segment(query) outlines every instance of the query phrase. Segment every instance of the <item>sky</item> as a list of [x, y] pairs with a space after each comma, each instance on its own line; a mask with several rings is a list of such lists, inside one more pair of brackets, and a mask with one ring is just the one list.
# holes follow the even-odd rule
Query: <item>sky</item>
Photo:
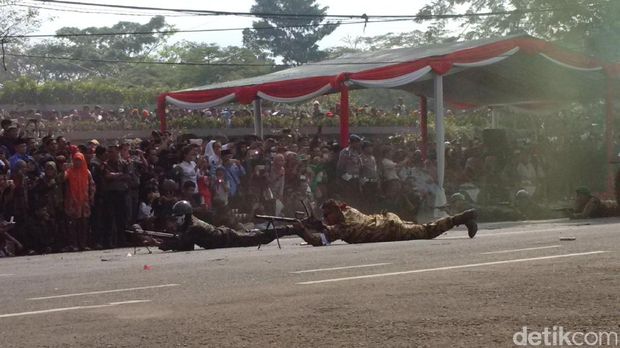
[[[369, 15], [413, 15], [430, 0], [318, 0], [319, 5], [330, 7], [327, 12], [331, 14], [361, 15], [365, 13]], [[68, 26], [83, 28], [93, 26], [110, 26], [120, 21], [131, 21], [145, 23], [151, 18], [147, 16], [124, 16], [109, 14], [101, 14], [66, 12], [42, 9], [40, 12], [42, 23], [36, 34], [53, 34], [58, 29]], [[114, 0], [80, 0], [84, 2], [169, 8], [233, 11], [249, 12], [255, 0], [232, 0], [224, 1], [202, 0], [128, 0], [124, 1]], [[363, 24], [341, 25], [336, 31], [319, 42], [319, 46], [323, 49], [330, 47], [345, 45], [347, 38], [354, 38], [360, 36], [374, 36], [389, 33], [409, 32], [415, 29], [424, 29], [423, 25], [410, 21], [389, 23], [369, 23], [365, 29]], [[250, 27], [255, 19], [247, 17], [229, 16], [222, 17], [200, 16], [185, 16], [167, 17], [167, 22], [174, 25], [178, 29], [197, 29]], [[225, 32], [188, 33], [176, 34], [169, 40], [173, 42], [181, 40], [215, 43], [221, 46], [242, 46], [242, 31], [227, 31]], [[87, 11], [129, 12], [121, 9], [104, 9], [74, 5], [56, 4], [36, 2], [32, 0], [22, 0], [21, 4], [31, 4], [62, 9], [79, 9]]]

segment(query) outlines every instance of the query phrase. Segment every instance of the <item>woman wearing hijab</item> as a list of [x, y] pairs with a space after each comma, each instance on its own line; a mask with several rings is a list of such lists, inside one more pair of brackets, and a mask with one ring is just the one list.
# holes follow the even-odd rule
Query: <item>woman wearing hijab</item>
[[87, 167], [83, 153], [78, 152], [72, 155], [72, 166], [65, 171], [66, 188], [65, 203], [65, 210], [69, 220], [69, 231], [70, 237], [73, 243], [72, 247], [73, 251], [82, 250], [88, 250], [87, 244], [88, 222], [91, 212], [91, 207], [94, 202], [95, 186], [90, 172]]
[[215, 140], [211, 140], [207, 145], [205, 151], [205, 157], [208, 161], [210, 166], [211, 172], [211, 176], [215, 176], [215, 169], [222, 165], [221, 152], [222, 146], [220, 142]]

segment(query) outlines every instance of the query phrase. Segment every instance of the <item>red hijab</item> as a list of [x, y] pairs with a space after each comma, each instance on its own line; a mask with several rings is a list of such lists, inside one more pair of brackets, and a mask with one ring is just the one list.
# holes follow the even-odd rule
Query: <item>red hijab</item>
[[73, 166], [66, 170], [65, 175], [68, 183], [67, 188], [67, 193], [72, 200], [79, 203], [85, 203], [89, 201], [89, 173], [83, 153], [78, 152], [72, 155], [73, 162]]

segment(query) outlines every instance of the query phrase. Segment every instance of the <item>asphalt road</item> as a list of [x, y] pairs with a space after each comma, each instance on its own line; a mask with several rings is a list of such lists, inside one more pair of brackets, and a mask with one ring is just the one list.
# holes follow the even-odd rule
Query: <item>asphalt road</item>
[[[0, 260], [0, 347], [267, 347], [354, 347], [512, 347], [513, 335], [524, 327], [541, 330], [545, 327], [561, 326], [567, 330], [620, 332], [620, 306], [617, 298], [620, 285], [620, 219], [581, 222], [555, 221], [536, 223], [483, 225], [476, 239], [468, 239], [464, 230], [453, 230], [435, 240], [355, 245], [340, 244], [319, 248], [300, 245], [300, 238], [283, 239], [281, 251], [274, 242], [261, 248], [242, 248], [174, 253], [155, 252], [149, 256], [143, 248], [135, 256], [132, 249], [125, 249], [4, 259]], [[575, 241], [560, 241], [565, 237], [576, 237]]]

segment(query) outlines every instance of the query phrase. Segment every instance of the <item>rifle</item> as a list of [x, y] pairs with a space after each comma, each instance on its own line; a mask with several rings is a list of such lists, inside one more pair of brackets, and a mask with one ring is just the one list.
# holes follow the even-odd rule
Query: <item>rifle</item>
[[[140, 236], [156, 237], [160, 238], [173, 239], [179, 239], [179, 235], [171, 233], [147, 230], [143, 230], [141, 226], [137, 224], [132, 225], [132, 229], [126, 229], [125, 232], [128, 233]], [[145, 246], [149, 254], [153, 254], [152, 253], [148, 246]], [[136, 253], [138, 247], [134, 246], [134, 256]]]
[[319, 220], [312, 216], [302, 219], [293, 218], [287, 217], [282, 217], [256, 214], [255, 218], [264, 220], [268, 221], [268, 225], [275, 222], [296, 223], [300, 223], [305, 226], [318, 231], [323, 231], [325, 228], [324, 224]]
[[127, 233], [139, 235], [143, 235], [156, 237], [169, 238], [178, 238], [178, 235], [176, 234], [164, 232], [145, 230], [143, 230], [138, 224], [131, 226], [134, 228], [133, 230], [127, 229], [124, 231]]
[[296, 219], [296, 218], [282, 217], [275, 216], [265, 215], [256, 214], [255, 217], [257, 219], [265, 220], [269, 221], [278, 222], [295, 223], [301, 220]]
[[[298, 212], [294, 215], [305, 215], [305, 218], [300, 219], [298, 218], [282, 217], [256, 214], [255, 218], [264, 220], [268, 221], [267, 228], [268, 230], [271, 225], [275, 230], [275, 222], [296, 223], [300, 223], [308, 228], [316, 230], [322, 232], [326, 229], [325, 225], [318, 219], [316, 219], [303, 200], [300, 201], [304, 208], [305, 212]], [[280, 245], [279, 239], [276, 234], [279, 249]]]
[[282, 217], [256, 214], [254, 218], [265, 220], [272, 223], [275, 222], [279, 222], [292, 223], [299, 222], [306, 226], [316, 229], [323, 230], [324, 226], [320, 220], [315, 218], [314, 215], [303, 200], [300, 200], [300, 202], [304, 208], [305, 212], [297, 211], [295, 213], [296, 216], [301, 216], [298, 218]]

